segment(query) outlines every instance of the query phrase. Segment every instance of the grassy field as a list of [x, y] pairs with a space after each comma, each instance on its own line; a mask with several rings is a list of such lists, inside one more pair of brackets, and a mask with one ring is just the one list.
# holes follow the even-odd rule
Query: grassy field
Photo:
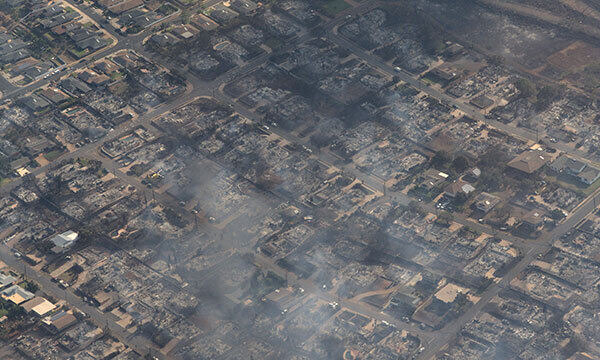
[[50, 152], [44, 155], [44, 156], [48, 161], [52, 162], [62, 154], [63, 154], [63, 151], [59, 150], [54, 150]]
[[326, 15], [330, 16], [334, 16], [338, 14], [340, 12], [350, 7], [350, 5], [343, 0], [330, 0], [326, 2], [321, 6]]
[[276, 38], [272, 37], [265, 41], [265, 45], [269, 47], [271, 50], [275, 51], [282, 47], [285, 44], [280, 40]]
[[585, 184], [579, 182], [573, 179], [571, 179], [566, 176], [557, 176], [553, 174], [546, 174], [545, 176], [549, 182], [554, 182], [565, 188], [572, 190], [576, 192], [582, 192], [585, 196], [589, 196], [593, 192], [600, 187], [600, 179], [596, 180], [595, 182], [590, 185], [586, 187]]

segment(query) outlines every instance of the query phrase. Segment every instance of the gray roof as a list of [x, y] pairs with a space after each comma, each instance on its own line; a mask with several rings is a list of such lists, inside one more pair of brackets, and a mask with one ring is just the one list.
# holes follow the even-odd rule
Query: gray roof
[[24, 289], [17, 285], [14, 285], [0, 292], [0, 294], [4, 296], [9, 297], [15, 294], [17, 294], [25, 300], [28, 300], [34, 297], [34, 294]]
[[10, 275], [7, 275], [0, 273], [0, 287], [4, 287], [11, 284], [17, 280], [16, 278]]
[[585, 168], [586, 164], [581, 161], [572, 158], [565, 155], [561, 155], [551, 164], [552, 168], [558, 171], [564, 171], [566, 170], [573, 174], [577, 174], [581, 172]]
[[581, 172], [576, 176], [583, 182], [587, 184], [591, 184], [593, 183], [600, 178], [600, 170], [596, 168], [588, 166]]
[[51, 240], [54, 244], [56, 246], [63, 248], [71, 246], [76, 240], [78, 238], [78, 234], [70, 230], [69, 230], [52, 238]]

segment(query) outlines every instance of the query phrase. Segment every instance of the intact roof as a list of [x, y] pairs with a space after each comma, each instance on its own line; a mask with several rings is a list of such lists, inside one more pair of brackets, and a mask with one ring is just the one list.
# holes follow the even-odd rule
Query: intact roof
[[4, 287], [13, 283], [17, 280], [16, 278], [10, 275], [7, 275], [0, 273], [0, 287]]
[[42, 297], [36, 297], [26, 302], [21, 305], [27, 313], [32, 311], [36, 313], [37, 315], [42, 316], [55, 309], [57, 307], [46, 299]]
[[31, 311], [34, 307], [39, 305], [45, 301], [48, 301], [42, 297], [35, 297], [26, 302], [21, 305], [26, 312], [27, 312]]
[[88, 49], [88, 48], [94, 51], [99, 49], [107, 45], [108, 45], [108, 40], [104, 38], [98, 36], [94, 36], [80, 41], [77, 41], [76, 44], [79, 48], [84, 49]]
[[180, 37], [186, 39], [190, 37], [199, 32], [200, 31], [193, 26], [191, 25], [184, 25], [182, 26], [178, 26], [171, 30], [171, 32]]
[[463, 180], [457, 180], [446, 187], [445, 192], [450, 195], [454, 196], [459, 193], [463, 193], [468, 194], [474, 191], [475, 191], [475, 189], [472, 185], [467, 182]]
[[46, 107], [50, 105], [47, 101], [40, 97], [34, 94], [32, 94], [32, 95], [21, 98], [21, 102], [30, 109], [35, 111]]
[[56, 314], [48, 317], [43, 320], [45, 324], [54, 326], [59, 332], [77, 321], [74, 315], [63, 311]]
[[193, 22], [198, 26], [204, 30], [207, 31], [213, 30], [219, 26], [215, 21], [206, 16], [202, 14], [195, 14], [192, 19]]
[[160, 46], [163, 46], [175, 44], [179, 42], [179, 39], [173, 35], [169, 33], [164, 33], [162, 34], [156, 34], [151, 37], [151, 40]]
[[584, 162], [574, 159], [563, 154], [556, 159], [552, 164], [552, 167], [559, 171], [568, 170], [572, 173], [577, 173], [581, 172], [586, 165]]
[[0, 54], [0, 60], [7, 63], [10, 63], [18, 61], [28, 57], [31, 55], [30, 51], [27, 49], [21, 49], [19, 50], [2, 54]]
[[70, 230], [58, 235], [57, 235], [51, 239], [55, 246], [62, 247], [67, 247], [73, 244], [79, 235], [77, 233]]
[[76, 78], [72, 77], [70, 77], [60, 82], [60, 84], [62, 88], [69, 92], [75, 92], [76, 90], [83, 93], [86, 93], [92, 90], [89, 86], [80, 80]]
[[6, 289], [1, 292], [2, 297], [18, 305], [34, 297], [34, 294], [24, 289], [17, 285], [14, 285]]
[[26, 43], [19, 39], [17, 39], [10, 42], [0, 45], [0, 54], [7, 54], [11, 52], [25, 48], [27, 45]]
[[59, 90], [55, 88], [50, 88], [40, 91], [40, 95], [41, 95], [45, 98], [54, 103], [59, 103], [68, 99], [69, 98], [66, 94]]
[[529, 174], [533, 173], [542, 167], [548, 160], [548, 156], [544, 152], [536, 150], [530, 150], [524, 152], [520, 154], [508, 163], [507, 165], [513, 168]]
[[97, 35], [97, 33], [86, 28], [78, 28], [69, 32], [69, 34], [68, 34], [73, 41], [78, 42], [89, 38], [93, 36]]
[[109, 7], [119, 3], [123, 1], [121, 0], [97, 0], [97, 3], [104, 7]]
[[600, 177], [600, 170], [597, 169], [593, 167], [587, 166], [582, 172], [577, 175], [578, 178], [589, 184], [593, 183], [596, 180]]
[[103, 61], [96, 63], [93, 67], [93, 69], [100, 72], [107, 73], [107, 74], [112, 72], [118, 70], [119, 67], [115, 64], [107, 60], [103, 60]]
[[0, 44], [4, 44], [13, 39], [10, 35], [6, 33], [2, 33], [1, 35], [0, 33]]
[[482, 192], [476, 199], [476, 206], [480, 209], [486, 212], [490, 211], [493, 208], [502, 200], [497, 196], [484, 192]]
[[233, 0], [230, 5], [235, 10], [245, 14], [255, 10], [259, 7], [257, 4], [249, 0]]
[[120, 14], [124, 12], [140, 6], [144, 4], [142, 0], [127, 0], [114, 5], [109, 6], [108, 9], [111, 12], [116, 14]]

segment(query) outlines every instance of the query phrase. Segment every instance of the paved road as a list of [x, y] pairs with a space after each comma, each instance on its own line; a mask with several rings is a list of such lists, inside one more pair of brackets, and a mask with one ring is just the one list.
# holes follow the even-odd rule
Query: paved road
[[[192, 74], [186, 74], [186, 79], [190, 82], [188, 91], [184, 94], [133, 120], [120, 125], [116, 127], [98, 142], [86, 144], [72, 152], [64, 154], [55, 160], [52, 164], [79, 157], [93, 158], [101, 161], [104, 167], [110, 169], [115, 169], [116, 163], [112, 160], [100, 155], [98, 149], [102, 143], [120, 137], [140, 125], [148, 126], [151, 121], [158, 116], [181, 106], [199, 96], [211, 95], [214, 89], [228, 79], [253, 71], [264, 63], [271, 54], [263, 54], [242, 68], [237, 68], [211, 82], [204, 82]], [[68, 291], [61, 289], [44, 273], [35, 271], [28, 265], [16, 258], [8, 247], [1, 245], [0, 250], [0, 257], [5, 263], [17, 269], [23, 269], [31, 278], [40, 283], [42, 289], [49, 294], [57, 298], [61, 298], [88, 314], [91, 320], [99, 326], [106, 327], [121, 341], [143, 354], [153, 347], [146, 339], [139, 337], [132, 337], [119, 326], [106, 314], [101, 313], [95, 308], [83, 302], [81, 298]], [[156, 61], [156, 57], [146, 52], [143, 46], [142, 41], [146, 35], [146, 31], [138, 35], [125, 37], [115, 32], [113, 28], [105, 25], [105, 27], [118, 41], [117, 45], [94, 54], [92, 59], [98, 59], [121, 50], [133, 50]], [[5, 94], [4, 98], [14, 99], [58, 80], [65, 74], [60, 73], [21, 88], [15, 89]], [[146, 191], [145, 187], [136, 179], [130, 177], [116, 170], [114, 174], [127, 184], [131, 185], [142, 191]], [[0, 194], [7, 194], [24, 182], [19, 178], [0, 188]], [[85, 6], [81, 7], [67, 0], [74, 6], [79, 8], [98, 23], [102, 23], [102, 19], [94, 12]], [[290, 50], [297, 44], [309, 39], [311, 35], [307, 33], [283, 47], [282, 51]], [[87, 61], [82, 61], [72, 64], [67, 70], [73, 71], [88, 66]], [[173, 203], [173, 199], [165, 195], [157, 194], [156, 199], [164, 203]], [[48, 170], [49, 165], [36, 168], [32, 173], [33, 177]], [[215, 232], [211, 227], [208, 232]], [[329, 296], [321, 293], [322, 297]]]
[[593, 38], [600, 39], [600, 29], [596, 26], [582, 23], [563, 14], [557, 15], [555, 13], [543, 10], [539, 8], [507, 1], [497, 0], [476, 0], [480, 3], [503, 11], [508, 11], [516, 14], [522, 16], [560, 27], [563, 27], [571, 31], [577, 32], [584, 34]]
[[[471, 118], [485, 123], [517, 138], [526, 141], [530, 141], [537, 142], [543, 139], [546, 143], [550, 143], [549, 138], [544, 134], [533, 131], [529, 129], [508, 125], [493, 119], [486, 118], [478, 109], [447, 94], [435, 88], [429, 86], [409, 73], [403, 70], [397, 71], [395, 67], [382, 61], [376, 56], [363, 50], [363, 49], [351, 41], [339, 34], [336, 27], [328, 33], [328, 38], [339, 46], [349, 49], [357, 56], [376, 68], [392, 76], [396, 76], [401, 80], [409, 84], [418, 90], [423, 92], [434, 98], [441, 100], [453, 106], [461, 111]], [[551, 144], [554, 148], [570, 155], [585, 162], [591, 162], [597, 165], [600, 164], [589, 159], [589, 153], [575, 149], [568, 145], [562, 142]]]
[[418, 359], [430, 359], [442, 349], [459, 333], [461, 328], [468, 322], [474, 318], [483, 308], [494, 297], [504, 288], [508, 287], [511, 281], [520, 273], [525, 269], [541, 254], [543, 254], [549, 250], [553, 242], [571, 230], [588, 215], [596, 209], [596, 204], [600, 204], [600, 190], [598, 190], [590, 197], [565, 221], [557, 227], [554, 231], [544, 234], [527, 253], [525, 253], [521, 261], [506, 274], [499, 283], [491, 285], [484, 293], [478, 303], [473, 306], [458, 319], [438, 332], [436, 338], [421, 355]]
[[[520, 272], [528, 266], [538, 254], [545, 251], [554, 239], [568, 231], [594, 209], [594, 202], [588, 200], [569, 217], [569, 219], [535, 245], [530, 245], [524, 258], [497, 284], [492, 285], [483, 295], [480, 301], [457, 320], [438, 332], [425, 332], [411, 324], [404, 323], [373, 310], [364, 304], [348, 300], [342, 300], [341, 305], [355, 311], [364, 313], [420, 335], [431, 344], [421, 358], [426, 359], [431, 357], [436, 353], [455, 336], [463, 325], [471, 319], [503, 288]], [[178, 107], [202, 95], [213, 95], [223, 101], [232, 105], [237, 112], [251, 119], [256, 119], [256, 115], [246, 109], [222, 94], [214, 94], [214, 89], [233, 78], [255, 70], [267, 60], [270, 54], [263, 54], [246, 65], [223, 75], [214, 81], [205, 82], [190, 74], [188, 78], [193, 88], [185, 94], [132, 121], [117, 127], [103, 141], [111, 140], [129, 131], [135, 126], [148, 124], [153, 118]], [[528, 130], [509, 126], [484, 118], [476, 109], [424, 84], [407, 73], [399, 72], [332, 31], [328, 35], [333, 42], [349, 49], [372, 65], [390, 74], [396, 75], [416, 88], [434, 97], [451, 103], [468, 115], [519, 137], [536, 141], [537, 136]], [[38, 281], [47, 292], [59, 298], [63, 298], [89, 314], [93, 321], [106, 325], [118, 336], [123, 337], [122, 341], [137, 349], [145, 349], [144, 339], [128, 339], [119, 326], [106, 319], [106, 315], [90, 307], [73, 294], [60, 289], [43, 275], [30, 270], [31, 277]], [[109, 29], [109, 32], [118, 38], [120, 42], [114, 47], [100, 52], [94, 56], [99, 58], [123, 49], [134, 49], [142, 55], [149, 56], [156, 61], [156, 57], [146, 53], [141, 43], [145, 33], [131, 37], [124, 37]], [[58, 161], [78, 157], [88, 156], [98, 158], [97, 149], [100, 143], [91, 143], [59, 158]], [[297, 285], [327, 301], [340, 301], [331, 295], [321, 290], [308, 280], [293, 279]], [[382, 187], [381, 181], [350, 166], [342, 166], [343, 170], [360, 179], [373, 188], [378, 189]], [[57, 79], [61, 74], [13, 92], [7, 95], [14, 98]], [[19, 268], [23, 265], [5, 247], [0, 249], [0, 258], [12, 266]], [[272, 131], [289, 140], [310, 147], [305, 138], [301, 139], [277, 128]], [[264, 257], [257, 260], [258, 264], [272, 269], [279, 273], [286, 271]], [[392, 192], [388, 197], [406, 204], [410, 200], [406, 195]], [[333, 164], [337, 159], [325, 152], [315, 155], [327, 163]], [[350, 10], [349, 15], [358, 13], [376, 5], [372, 2]], [[287, 45], [283, 50], [289, 49], [299, 43], [308, 39], [311, 35], [305, 34]], [[458, 217], [459, 222], [479, 229], [483, 225]], [[343, 22], [345, 18], [341, 17], [325, 25], [326, 29], [331, 29]], [[17, 180], [2, 188], [0, 192], [7, 192], [20, 184], [21, 180]], [[126, 176], [117, 174], [128, 183], [140, 188], [140, 184]], [[111, 168], [112, 160], [102, 158], [104, 166]], [[84, 12], [95, 19], [97, 15], [84, 7]], [[45, 166], [34, 170], [34, 175], [46, 171]], [[86, 63], [77, 63], [71, 69], [83, 68]], [[509, 238], [514, 243], [521, 239]], [[486, 227], [481, 231], [490, 232]], [[160, 197], [159, 201], [169, 201]], [[574, 153], [573, 149], [568, 149], [570, 153]], [[509, 237], [509, 233], [501, 236]], [[593, 196], [598, 197], [598, 192]]]
[[3, 93], [2, 99], [15, 99], [46, 85], [56, 81], [67, 74], [76, 70], [84, 68], [88, 65], [88, 59], [99, 59], [119, 51], [127, 49], [136, 51], [145, 56], [147, 56], [143, 48], [142, 40], [150, 33], [152, 28], [149, 28], [136, 35], [124, 36], [120, 34], [109, 24], [104, 21], [104, 17], [95, 12], [92, 8], [84, 4], [83, 5], [77, 4], [72, 0], [64, 0], [71, 5], [77, 8], [100, 25], [105, 30], [117, 40], [117, 44], [94, 53], [79, 61], [71, 64], [62, 71], [45, 79], [41, 79], [23, 87], [18, 87], [11, 84], [5, 79], [0, 76], [0, 89]]
[[46, 274], [33, 269], [33, 268], [24, 262], [16, 258], [8, 247], [2, 244], [0, 247], [0, 259], [8, 265], [18, 270], [22, 270], [27, 277], [39, 283], [42, 291], [57, 299], [64, 299], [71, 305], [84, 312], [95, 325], [104, 329], [108, 328], [111, 334], [125, 344], [131, 347], [140, 354], [146, 354], [152, 346], [148, 340], [142, 337], [132, 335], [116, 324], [112, 318], [101, 312], [95, 307], [89, 305], [83, 301], [80, 297], [65, 289], [61, 289], [57, 284], [51, 281], [50, 277]]
[[[56, 164], [62, 161], [82, 157], [94, 156], [97, 151], [99, 146], [104, 142], [109, 141], [124, 135], [139, 126], [149, 126], [150, 122], [155, 118], [166, 112], [170, 111], [181, 106], [186, 103], [192, 100], [201, 93], [192, 89], [184, 94], [163, 104], [151, 111], [142, 115], [135, 119], [124, 123], [117, 126], [103, 138], [98, 142], [92, 142], [84, 145], [71, 152], [63, 154], [50, 164], [36, 168], [31, 172], [33, 176], [43, 173]], [[7, 194], [23, 183], [22, 178], [17, 178], [6, 184], [0, 188], [0, 194]]]
[[[600, 203], [600, 188], [589, 197], [561, 224], [554, 231], [545, 234], [534, 242], [525, 242], [518, 238], [505, 233], [497, 234], [502, 238], [506, 238], [512, 242], [520, 245], [524, 257], [497, 283], [492, 285], [484, 292], [479, 301], [458, 319], [438, 331], [433, 332], [435, 340], [428, 345], [426, 351], [420, 355], [419, 359], [431, 359], [453, 338], [457, 335], [462, 327], [479, 313], [488, 302], [502, 290], [539, 255], [545, 253], [551, 246], [554, 241], [569, 231], [596, 208], [596, 203]], [[391, 75], [395, 75], [407, 83], [433, 97], [451, 104], [472, 118], [486, 123], [507, 133], [525, 140], [538, 141], [538, 134], [526, 129], [510, 126], [491, 119], [485, 118], [476, 108], [455, 99], [438, 90], [428, 86], [405, 71], [398, 71], [393, 67], [381, 61], [375, 56], [366, 52], [356, 45], [337, 33], [336, 28], [327, 35], [332, 42], [348, 49], [371, 65]], [[572, 148], [562, 143], [552, 145], [556, 148], [575, 157], [588, 161], [587, 154]], [[489, 233], [490, 231], [480, 224], [470, 221], [465, 218], [459, 217], [457, 222], [477, 228]], [[404, 203], [410, 199], [402, 194], [393, 194], [392, 196]]]
[[279, 276], [287, 279], [289, 285], [298, 288], [304, 289], [306, 294], [312, 294], [322, 300], [330, 303], [337, 302], [340, 307], [346, 308], [352, 311], [366, 315], [380, 321], [385, 321], [393, 325], [399, 329], [403, 329], [420, 336], [425, 341], [431, 341], [431, 333], [421, 329], [413, 323], [407, 323], [399, 320], [382, 312], [378, 312], [368, 305], [360, 302], [349, 299], [342, 299], [325, 291], [315, 284], [312, 280], [299, 278], [293, 273], [286, 270], [275, 264], [273, 260], [261, 254], [257, 254], [254, 260], [255, 264], [260, 267], [272, 271]]

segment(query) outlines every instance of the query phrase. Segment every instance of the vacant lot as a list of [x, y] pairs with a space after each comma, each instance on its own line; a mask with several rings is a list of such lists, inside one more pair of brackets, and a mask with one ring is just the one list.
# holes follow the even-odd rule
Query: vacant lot
[[580, 41], [577, 41], [548, 57], [548, 63], [557, 68], [570, 72], [578, 70], [597, 62], [600, 58], [600, 49], [584, 42]]
[[325, 13], [330, 16], [334, 16], [341, 11], [342, 11], [350, 7], [350, 5], [343, 0], [328, 0], [323, 2], [322, 8]]

